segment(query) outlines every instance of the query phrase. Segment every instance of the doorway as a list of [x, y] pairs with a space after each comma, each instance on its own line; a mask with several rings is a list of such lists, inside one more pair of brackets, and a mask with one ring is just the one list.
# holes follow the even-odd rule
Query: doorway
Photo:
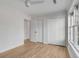
[[26, 19], [24, 19], [24, 38], [25, 40], [30, 39], [30, 21]]

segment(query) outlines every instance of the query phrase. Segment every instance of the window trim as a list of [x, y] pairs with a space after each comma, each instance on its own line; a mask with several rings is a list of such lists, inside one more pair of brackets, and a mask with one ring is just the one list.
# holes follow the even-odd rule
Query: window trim
[[[78, 27], [79, 27], [79, 24], [75, 22], [79, 21], [75, 18], [78, 17], [79, 17], [79, 15], [76, 15], [76, 10], [74, 8], [74, 15], [73, 16], [69, 15], [68, 18], [69, 16], [68, 21], [68, 36], [71, 36], [67, 38], [69, 38], [68, 41], [70, 41], [76, 49], [77, 50], [79, 51], [78, 47], [79, 47], [78, 41], [79, 39], [78, 38], [76, 39], [75, 35], [74, 37], [75, 33], [75, 28]], [[73, 30], [70, 29], [73, 28]], [[73, 33], [70, 32], [74, 31], [73, 32]], [[73, 35], [73, 36], [72, 37], [72, 35]], [[77, 40], [77, 43], [76, 41]], [[75, 42], [75, 45], [74, 43]]]

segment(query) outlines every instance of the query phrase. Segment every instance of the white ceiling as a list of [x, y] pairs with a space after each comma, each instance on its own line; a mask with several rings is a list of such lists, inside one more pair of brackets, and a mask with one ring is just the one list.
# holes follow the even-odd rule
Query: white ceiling
[[55, 12], [53, 13], [64, 10], [68, 10], [73, 0], [56, 0], [57, 2], [55, 5], [52, 0], [45, 0], [45, 2], [40, 4], [30, 6], [30, 7], [26, 9], [26, 12], [31, 15], [36, 15], [40, 14], [38, 15], [43, 14], [52, 13]]
[[68, 10], [73, 0], [55, 0], [58, 2], [55, 4], [51, 1], [53, 0], [45, 0], [45, 2], [40, 4], [32, 5], [29, 7], [25, 7], [24, 0], [0, 0], [0, 4], [6, 5], [6, 3], [8, 7], [9, 6], [13, 8], [16, 8], [21, 11], [27, 14], [28, 15], [42, 15], [50, 13], [53, 13], [64, 10]]

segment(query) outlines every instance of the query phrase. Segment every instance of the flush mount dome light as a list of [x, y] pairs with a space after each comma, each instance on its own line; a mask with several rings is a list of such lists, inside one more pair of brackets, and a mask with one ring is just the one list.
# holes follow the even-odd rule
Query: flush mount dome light
[[44, 0], [25, 0], [25, 6], [28, 7], [31, 5], [37, 4], [44, 3]]
[[53, 0], [53, 3], [56, 4], [56, 0]]
[[30, 2], [30, 0], [25, 0], [25, 6], [28, 7], [31, 5]]

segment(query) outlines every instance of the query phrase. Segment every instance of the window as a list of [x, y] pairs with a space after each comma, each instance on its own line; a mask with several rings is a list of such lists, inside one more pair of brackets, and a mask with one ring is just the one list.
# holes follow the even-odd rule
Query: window
[[77, 9], [74, 9], [73, 13], [70, 13], [72, 14], [68, 16], [69, 20], [68, 18], [68, 40], [72, 42], [75, 46], [79, 46], [79, 13]]

